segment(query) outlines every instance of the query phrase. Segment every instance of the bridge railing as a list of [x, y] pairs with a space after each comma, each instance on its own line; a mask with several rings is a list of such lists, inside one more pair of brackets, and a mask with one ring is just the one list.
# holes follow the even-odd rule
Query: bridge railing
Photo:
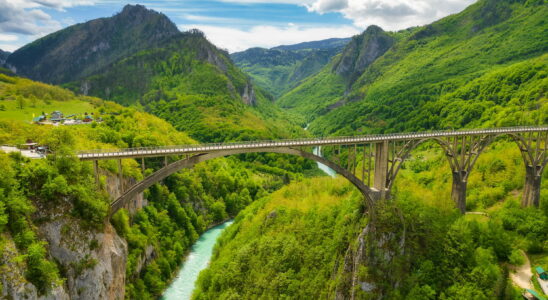
[[192, 149], [213, 148], [224, 146], [244, 146], [246, 145], [251, 147], [260, 145], [263, 146], [281, 146], [280, 144], [301, 144], [306, 147], [306, 143], [314, 142], [320, 144], [324, 142], [327, 144], [331, 142], [336, 143], [337, 141], [346, 140], [351, 143], [356, 142], [368, 142], [378, 140], [386, 140], [405, 139], [435, 137], [483, 134], [507, 133], [518, 132], [529, 132], [548, 131], [548, 126], [524, 126], [522, 127], [507, 127], [486, 129], [441, 130], [420, 132], [380, 134], [376, 134], [353, 136], [342, 136], [320, 137], [294, 139], [272, 140], [266, 140], [244, 141], [221, 143], [192, 144], [146, 147], [125, 148], [117, 149], [105, 149], [83, 150], [76, 153], [80, 156], [93, 156], [93, 154], [120, 153], [155, 151], [182, 149], [187, 149], [190, 153]]

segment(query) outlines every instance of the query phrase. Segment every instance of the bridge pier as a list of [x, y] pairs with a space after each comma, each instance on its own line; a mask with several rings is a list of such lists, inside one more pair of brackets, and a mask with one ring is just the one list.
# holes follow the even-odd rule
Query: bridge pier
[[523, 207], [527, 207], [532, 206], [539, 207], [540, 203], [540, 196], [541, 180], [544, 169], [548, 162], [548, 132], [530, 132], [528, 133], [520, 133], [513, 136], [520, 149], [526, 170], [526, 175], [522, 199], [521, 203]]
[[451, 197], [455, 204], [463, 215], [466, 211], [466, 194], [468, 177], [478, 157], [489, 144], [494, 140], [494, 136], [484, 135], [486, 136], [461, 136], [449, 137], [444, 141], [440, 143], [446, 152], [452, 172], [452, 176], [453, 180]]
[[124, 180], [123, 176], [122, 161], [121, 159], [118, 159], [118, 171], [119, 179], [120, 191], [123, 195], [124, 191]]
[[382, 141], [384, 142], [377, 143], [375, 147], [375, 155], [374, 176], [374, 180], [373, 191], [375, 200], [382, 200], [387, 199], [389, 194], [389, 190], [387, 186], [388, 172], [388, 167], [389, 145], [388, 141]]
[[540, 193], [542, 172], [542, 168], [538, 168], [538, 166], [526, 166], [526, 174], [523, 194], [522, 199], [522, 203], [521, 201], [523, 207], [528, 207], [530, 206], [539, 207], [540, 203]]
[[98, 160], [94, 160], [93, 163], [94, 167], [94, 171], [95, 179], [96, 186], [99, 186], [100, 183], [99, 178], [99, 171]]
[[467, 182], [466, 177], [467, 179], [467, 174], [462, 174], [466, 171], [458, 171], [453, 173], [453, 181], [452, 188], [451, 197], [457, 207], [462, 214], [466, 214], [466, 200]]

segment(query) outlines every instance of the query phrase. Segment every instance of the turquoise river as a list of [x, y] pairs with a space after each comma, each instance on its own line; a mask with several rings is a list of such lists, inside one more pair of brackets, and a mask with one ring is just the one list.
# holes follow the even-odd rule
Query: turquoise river
[[185, 261], [177, 276], [165, 292], [161, 299], [166, 300], [179, 300], [190, 299], [195, 286], [196, 281], [200, 272], [208, 266], [213, 250], [213, 248], [219, 235], [229, 226], [234, 222], [232, 221], [228, 221], [220, 225], [214, 227], [205, 232], [192, 247], [191, 251]]

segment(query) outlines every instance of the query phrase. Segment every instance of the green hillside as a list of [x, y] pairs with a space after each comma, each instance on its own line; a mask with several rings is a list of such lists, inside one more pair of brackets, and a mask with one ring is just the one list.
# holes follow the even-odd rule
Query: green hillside
[[[336, 191], [327, 183], [314, 180], [295, 183], [255, 203], [241, 213], [233, 226], [221, 238], [210, 267], [201, 274], [194, 299], [228, 298], [351, 299], [520, 299], [521, 291], [509, 279], [509, 270], [523, 263], [522, 250], [537, 264], [546, 266], [548, 231], [548, 172], [543, 172], [540, 209], [519, 207], [526, 172], [519, 149], [513, 142], [502, 139], [489, 146], [479, 158], [468, 180], [466, 209], [480, 214], [463, 216], [457, 213], [450, 196], [452, 180], [449, 165], [442, 150], [432, 145], [424, 145], [414, 151], [403, 166], [396, 180], [390, 201], [377, 204], [373, 223], [367, 211], [363, 216], [363, 203], [351, 200], [360, 197], [353, 187]], [[368, 47], [366, 33], [355, 39], [360, 47], [345, 50], [320, 72], [280, 98], [276, 104], [299, 115], [301, 124], [311, 122], [309, 129], [318, 135], [349, 135], [376, 132], [412, 131], [539, 124], [548, 124], [547, 77], [547, 7], [543, 1], [479, 1], [464, 11], [426, 26], [388, 34], [394, 41], [394, 45], [362, 70], [345, 68], [353, 72], [339, 72], [337, 66], [347, 59], [347, 66], [356, 66]], [[317, 206], [308, 202], [313, 198]]]
[[[367, 68], [345, 93], [341, 93], [340, 80], [328, 66], [321, 73], [282, 97], [279, 104], [305, 116], [311, 123], [310, 130], [317, 134], [352, 134], [360, 132], [387, 132], [470, 127], [483, 123], [477, 119], [490, 117], [493, 111], [504, 113], [511, 112], [515, 116], [503, 122], [491, 122], [495, 125], [546, 124], [546, 113], [532, 111], [546, 106], [546, 53], [548, 49], [548, 27], [545, 21], [548, 9], [542, 1], [500, 1], [482, 0], [458, 14], [453, 15], [427, 26], [415, 28], [392, 34], [397, 41], [388, 51]], [[323, 95], [336, 95], [316, 100], [316, 96], [306, 93], [316, 86], [321, 86]], [[327, 74], [335, 79], [325, 81]]]
[[116, 102], [126, 106], [137, 106], [170, 122], [179, 130], [183, 130], [195, 139], [204, 142], [215, 142], [229, 140], [261, 139], [292, 136], [299, 130], [298, 126], [288, 124], [286, 115], [271, 103], [230, 60], [227, 52], [219, 49], [208, 41], [202, 32], [195, 30], [181, 33], [166, 16], [139, 5], [126, 5], [121, 12], [111, 17], [98, 19], [69, 27], [49, 35], [23, 47], [10, 55], [7, 64], [19, 75], [43, 81], [61, 84], [74, 92]]
[[[521, 209], [515, 196], [510, 195], [502, 202], [489, 209], [488, 216], [474, 215], [461, 216], [455, 211], [447, 193], [449, 184], [435, 177], [443, 166], [443, 158], [432, 162], [415, 162], [399, 182], [392, 201], [379, 203], [373, 224], [364, 213], [364, 204], [359, 192], [343, 179], [312, 179], [292, 184], [252, 204], [238, 215], [235, 222], [219, 239], [210, 267], [202, 272], [193, 299], [284, 298], [292, 299], [349, 298], [352, 292], [359, 299], [519, 299], [521, 291], [512, 285], [508, 277], [507, 264], [519, 264], [519, 249], [525, 249], [531, 256], [546, 257], [545, 242], [548, 230], [548, 216], [545, 204], [544, 211], [534, 208]], [[471, 196], [475, 196], [478, 187], [497, 182], [499, 186], [509, 187], [524, 176], [513, 177], [514, 158], [520, 158], [516, 150], [509, 159], [501, 161], [507, 170], [493, 169], [493, 156], [478, 163], [478, 169], [487, 169], [479, 186], [471, 185]], [[358, 237], [364, 228], [367, 233], [364, 238], [364, 253], [356, 273], [358, 286], [351, 285], [353, 262], [348, 254], [360, 248]], [[485, 200], [497, 198], [496, 193], [483, 190], [478, 194]], [[491, 155], [498, 157], [508, 149], [502, 148]], [[359, 287], [364, 285], [371, 286], [367, 293]], [[548, 194], [543, 193], [544, 204]]]
[[342, 51], [349, 39], [330, 39], [322, 41], [309, 42], [293, 45], [281, 46], [269, 49], [259, 48], [252, 48], [245, 51], [231, 54], [231, 57], [235, 64], [250, 76], [255, 84], [277, 98], [296, 86], [308, 77], [315, 74], [325, 66], [330, 60], [334, 56]]
[[180, 33], [177, 27], [164, 15], [148, 9], [141, 5], [126, 5], [119, 13], [111, 17], [95, 19], [91, 21], [74, 25], [48, 35], [24, 46], [10, 55], [6, 64], [16, 70], [18, 74], [39, 81], [58, 84], [89, 76], [103, 69], [109, 65], [123, 58], [136, 52], [154, 47]]
[[171, 122], [177, 129], [187, 132], [195, 139], [206, 142], [212, 142], [229, 140], [271, 138], [276, 137], [290, 137], [297, 128], [279, 120], [285, 119], [283, 112], [277, 108], [258, 91], [256, 91], [245, 75], [232, 64], [226, 54], [208, 42], [201, 32], [194, 31], [181, 34], [162, 47], [140, 52], [126, 58], [113, 65], [102, 73], [65, 85], [74, 90], [81, 90], [86, 87], [86, 93], [127, 105], [140, 105], [146, 110]]

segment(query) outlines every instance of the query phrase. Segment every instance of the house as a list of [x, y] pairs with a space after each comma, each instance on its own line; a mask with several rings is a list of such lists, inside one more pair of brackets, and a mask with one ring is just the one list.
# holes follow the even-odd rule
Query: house
[[47, 154], [49, 151], [48, 146], [41, 146], [36, 148], [36, 152], [43, 155]]
[[19, 149], [32, 150], [34, 150], [38, 145], [38, 143], [33, 142], [29, 140], [26, 140], [28, 141], [24, 144], [19, 145]]
[[87, 123], [91, 122], [93, 121], [93, 117], [92, 117], [89, 115], [85, 115], [85, 116], [82, 121], [82, 122]]
[[46, 120], [46, 117], [44, 115], [40, 115], [40, 116], [33, 118], [33, 123], [38, 123], [42, 122]]
[[537, 275], [540, 279], [544, 280], [548, 280], [548, 274], [541, 266], [537, 266], [535, 269], [537, 273]]
[[60, 122], [63, 118], [63, 114], [59, 111], [55, 111], [50, 114], [50, 120], [53, 122]]
[[535, 291], [530, 289], [525, 289], [522, 295], [524, 299], [531, 300], [546, 300], [546, 298], [542, 296]]

